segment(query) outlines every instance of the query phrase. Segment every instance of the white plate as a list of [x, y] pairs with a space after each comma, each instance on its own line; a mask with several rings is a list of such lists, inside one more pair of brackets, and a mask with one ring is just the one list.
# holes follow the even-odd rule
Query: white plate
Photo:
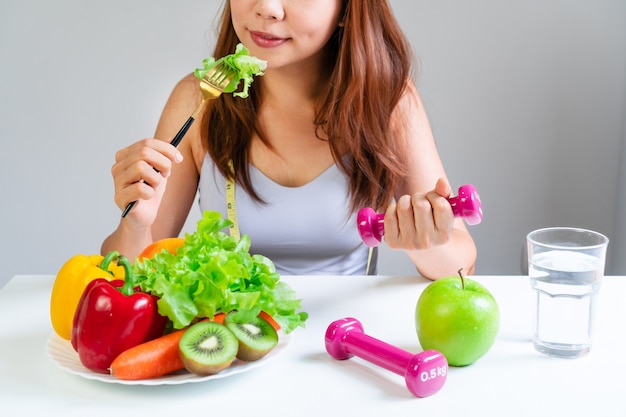
[[237, 358], [230, 367], [217, 374], [208, 376], [201, 376], [193, 374], [183, 370], [162, 377], [140, 380], [122, 380], [107, 374], [96, 373], [86, 368], [80, 361], [78, 354], [73, 348], [70, 342], [53, 333], [48, 337], [46, 347], [47, 354], [55, 364], [68, 372], [82, 377], [88, 379], [96, 380], [108, 383], [113, 383], [129, 385], [169, 385], [191, 383], [223, 378], [248, 371], [263, 365], [281, 353], [289, 342], [290, 336], [279, 332], [279, 343], [273, 350], [260, 360], [249, 362], [238, 361]]

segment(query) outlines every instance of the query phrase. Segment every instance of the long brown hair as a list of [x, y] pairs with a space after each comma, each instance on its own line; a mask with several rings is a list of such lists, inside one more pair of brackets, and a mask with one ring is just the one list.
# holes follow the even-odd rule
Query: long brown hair
[[[391, 201], [395, 188], [404, 174], [402, 151], [394, 126], [403, 125], [392, 120], [391, 115], [402, 95], [409, 77], [413, 58], [410, 45], [395, 19], [387, 0], [344, 0], [343, 26], [338, 27], [326, 47], [331, 71], [327, 90], [314, 120], [319, 137], [328, 140], [334, 158], [339, 167], [349, 177], [352, 209], [369, 206], [382, 210]], [[243, 100], [226, 94], [210, 102], [203, 116], [203, 134], [207, 139], [205, 145], [220, 172], [227, 177], [235, 176], [237, 182], [256, 200], [261, 201], [250, 180], [248, 158], [250, 138], [256, 133], [263, 141], [264, 136], [256, 121], [257, 112], [260, 100], [259, 91], [253, 84], [248, 98]], [[233, 52], [239, 41], [232, 26], [229, 1], [224, 1], [221, 24], [214, 52], [216, 58]], [[229, 166], [231, 160], [233, 164], [234, 174]]]

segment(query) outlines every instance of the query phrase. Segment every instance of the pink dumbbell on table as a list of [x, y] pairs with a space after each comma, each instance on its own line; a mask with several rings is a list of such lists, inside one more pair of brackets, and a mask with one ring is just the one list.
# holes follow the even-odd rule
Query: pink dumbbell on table
[[[456, 217], [462, 217], [468, 225], [475, 225], [480, 223], [483, 217], [481, 201], [476, 188], [471, 184], [460, 186], [457, 196], [449, 198], [448, 200]], [[370, 247], [378, 246], [382, 242], [382, 238], [384, 234], [384, 214], [377, 214], [372, 208], [362, 208], [357, 215], [357, 226], [362, 239], [365, 244]]]
[[389, 370], [404, 377], [409, 391], [417, 397], [426, 397], [438, 392], [445, 383], [448, 371], [448, 364], [444, 355], [437, 351], [431, 350], [424, 351], [417, 354], [413, 354], [369, 336], [365, 334], [362, 325], [356, 318], [345, 318], [332, 322], [327, 329], [325, 337], [326, 350], [334, 359], [343, 360], [356, 356]]

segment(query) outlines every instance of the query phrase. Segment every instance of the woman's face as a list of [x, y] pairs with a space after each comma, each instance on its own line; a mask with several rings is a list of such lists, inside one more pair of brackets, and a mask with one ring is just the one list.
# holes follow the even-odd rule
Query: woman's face
[[231, 16], [235, 32], [240, 40], [250, 51], [252, 55], [268, 61], [268, 68], [279, 68], [291, 65], [305, 63], [316, 57], [328, 41], [340, 22], [340, 16], [343, 0], [230, 0]]

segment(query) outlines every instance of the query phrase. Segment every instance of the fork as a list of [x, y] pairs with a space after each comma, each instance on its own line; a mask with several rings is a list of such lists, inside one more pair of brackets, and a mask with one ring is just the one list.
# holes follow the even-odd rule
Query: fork
[[[200, 88], [202, 92], [203, 98], [199, 105], [177, 133], [170, 143], [175, 147], [179, 145], [187, 131], [197, 117], [201, 110], [207, 100], [216, 99], [223, 93], [225, 88], [229, 85], [236, 73], [236, 71], [229, 66], [225, 65], [224, 62], [220, 62], [205, 75], [200, 81]], [[121, 214], [122, 218], [126, 216], [137, 202], [136, 200], [129, 203]]]

